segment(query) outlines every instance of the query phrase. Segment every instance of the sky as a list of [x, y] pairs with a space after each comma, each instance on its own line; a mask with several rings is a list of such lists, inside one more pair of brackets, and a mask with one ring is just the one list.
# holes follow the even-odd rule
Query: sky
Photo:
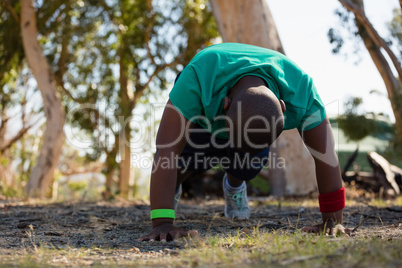
[[[343, 112], [343, 104], [350, 96], [363, 97], [363, 111], [368, 112], [384, 113], [390, 116], [391, 121], [395, 121], [393, 115], [389, 100], [384, 96], [376, 94], [369, 94], [370, 90], [375, 89], [386, 94], [386, 89], [382, 79], [363, 44], [359, 55], [361, 59], [357, 65], [355, 64], [357, 57], [353, 55], [350, 41], [348, 46], [344, 50], [349, 57], [342, 55], [334, 55], [330, 52], [332, 48], [327, 37], [327, 32], [331, 27], [340, 29], [338, 17], [333, 13], [335, 9], [341, 7], [340, 3], [336, 0], [266, 0], [275, 21], [286, 55], [293, 60], [312, 77], [326, 108], [329, 115], [336, 115]], [[365, 0], [366, 14], [383, 39], [389, 35], [385, 24], [393, 18], [393, 9], [399, 7], [399, 2], [395, 0]]]

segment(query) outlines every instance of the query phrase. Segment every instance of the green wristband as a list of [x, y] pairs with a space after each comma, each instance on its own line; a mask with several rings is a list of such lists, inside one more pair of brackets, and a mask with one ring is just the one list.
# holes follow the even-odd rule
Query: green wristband
[[175, 211], [172, 209], [153, 209], [155, 210], [151, 210], [150, 216], [151, 220], [159, 218], [170, 218], [175, 219]]

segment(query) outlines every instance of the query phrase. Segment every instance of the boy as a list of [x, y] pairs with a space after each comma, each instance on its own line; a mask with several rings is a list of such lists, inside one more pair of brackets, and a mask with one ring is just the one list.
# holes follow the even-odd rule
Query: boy
[[223, 43], [206, 48], [196, 55], [179, 76], [171, 92], [162, 117], [156, 140], [157, 151], [155, 155], [150, 190], [152, 229], [151, 233], [141, 237], [139, 241], [172, 240], [185, 236], [194, 236], [198, 231], [181, 229], [173, 226], [174, 214], [181, 192], [181, 182], [195, 173], [204, 171], [219, 163], [225, 171], [223, 185], [225, 200], [225, 217], [236, 219], [248, 219], [250, 214], [247, 199], [245, 181], [253, 179], [266, 164], [270, 146], [283, 130], [297, 128], [315, 160], [318, 188], [320, 193], [319, 200], [323, 223], [315, 226], [303, 228], [308, 232], [322, 232], [325, 226], [327, 232], [344, 232], [342, 225], [342, 211], [345, 205], [345, 193], [342, 183], [338, 161], [334, 148], [334, 141], [324, 106], [310, 77], [284, 55], [271, 50], [250, 45], [233, 43]]

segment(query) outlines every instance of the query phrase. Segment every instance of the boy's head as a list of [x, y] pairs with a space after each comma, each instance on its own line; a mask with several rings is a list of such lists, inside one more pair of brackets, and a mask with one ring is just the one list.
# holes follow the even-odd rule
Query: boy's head
[[274, 94], [266, 86], [264, 81], [260, 77], [246, 76], [240, 80], [230, 91], [229, 95], [225, 99], [224, 107], [227, 117], [226, 125], [229, 130], [229, 136], [231, 143], [245, 153], [250, 153], [254, 154], [263, 150], [273, 143], [283, 130], [284, 124], [283, 112], [285, 111], [285, 106], [282, 100], [278, 100]]

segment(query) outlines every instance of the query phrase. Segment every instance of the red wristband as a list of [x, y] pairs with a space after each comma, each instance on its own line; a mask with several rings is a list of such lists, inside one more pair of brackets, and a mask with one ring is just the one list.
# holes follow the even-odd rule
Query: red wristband
[[334, 192], [331, 193], [319, 194], [319, 200], [320, 212], [325, 213], [330, 212], [334, 212], [342, 209], [345, 207], [346, 197], [345, 192], [345, 188], [343, 187], [338, 190]]

